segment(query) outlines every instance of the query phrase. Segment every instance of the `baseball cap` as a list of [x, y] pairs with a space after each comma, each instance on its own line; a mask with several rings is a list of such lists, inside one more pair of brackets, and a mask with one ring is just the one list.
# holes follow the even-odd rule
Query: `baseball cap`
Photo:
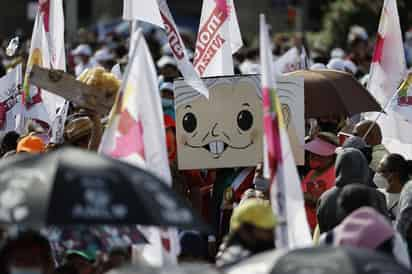
[[72, 55], [77, 56], [79, 55], [92, 56], [92, 51], [90, 46], [86, 44], [80, 44], [73, 50], [71, 51]]
[[45, 144], [43, 140], [39, 137], [31, 135], [30, 135], [23, 138], [18, 142], [17, 149], [17, 153], [24, 152], [32, 153], [33, 154], [45, 152]]
[[304, 145], [304, 149], [317, 155], [324, 156], [330, 156], [334, 154], [338, 145], [337, 137], [327, 133], [319, 133], [319, 135], [315, 137], [312, 141], [309, 142]]
[[157, 65], [159, 68], [163, 68], [168, 65], [175, 66], [176, 68], [177, 64], [174, 58], [173, 58], [169, 56], [166, 55], [162, 57], [158, 60]]
[[272, 229], [276, 226], [277, 222], [271, 207], [268, 201], [263, 200], [259, 199], [252, 198], [245, 201], [234, 210], [230, 223], [230, 230], [235, 231], [239, 229], [241, 225], [245, 223], [253, 225], [258, 228], [263, 229]]

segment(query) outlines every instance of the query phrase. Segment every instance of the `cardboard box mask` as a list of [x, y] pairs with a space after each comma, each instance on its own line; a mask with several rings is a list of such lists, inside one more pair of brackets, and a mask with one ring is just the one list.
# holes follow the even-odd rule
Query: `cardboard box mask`
[[[203, 78], [210, 92], [210, 100], [202, 97], [182, 80], [176, 80], [175, 87], [176, 129], [178, 156], [178, 165], [180, 170], [243, 167], [255, 166], [263, 161], [263, 120], [261, 87], [259, 75], [248, 75], [246, 76], [235, 76]], [[283, 107], [286, 123], [293, 132], [294, 154], [303, 159], [303, 151], [302, 146], [304, 139], [303, 78], [301, 83], [296, 79], [289, 79], [282, 77], [280, 83], [280, 100], [288, 102]], [[297, 112], [302, 114], [301, 119], [294, 119], [295, 108], [303, 108]], [[299, 98], [295, 98], [294, 93], [301, 93]], [[294, 92], [287, 91], [294, 88]]]

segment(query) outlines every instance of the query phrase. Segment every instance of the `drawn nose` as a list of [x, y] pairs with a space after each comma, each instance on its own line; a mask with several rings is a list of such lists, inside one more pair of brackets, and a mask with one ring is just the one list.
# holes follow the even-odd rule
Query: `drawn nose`
[[218, 137], [219, 135], [217, 131], [218, 125], [218, 123], [215, 123], [212, 128], [211, 131], [212, 138], [213, 137]]

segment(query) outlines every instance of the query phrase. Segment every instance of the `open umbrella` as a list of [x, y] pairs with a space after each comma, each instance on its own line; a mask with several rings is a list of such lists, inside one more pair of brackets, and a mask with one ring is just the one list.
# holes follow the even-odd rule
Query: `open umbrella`
[[329, 70], [302, 70], [286, 74], [292, 76], [300, 76], [304, 78], [305, 100], [305, 118], [319, 118], [334, 115], [344, 115], [348, 117], [365, 112], [382, 112], [381, 106], [375, 99], [351, 74], [339, 71]]
[[33, 226], [50, 225], [62, 226], [67, 225], [130, 225], [134, 224], [175, 227], [186, 229], [208, 230], [199, 217], [163, 182], [158, 178], [143, 170], [119, 161], [98, 155], [94, 153], [82, 150], [70, 148], [65, 148], [43, 155], [15, 157], [0, 163], [0, 224], [24, 224]]
[[302, 274], [306, 273], [329, 274], [379, 274], [398, 273], [396, 274], [410, 273], [408, 270], [398, 264], [391, 258], [380, 253], [368, 250], [346, 247], [343, 248], [321, 247], [310, 248], [292, 251], [277, 260], [271, 274]]
[[142, 263], [138, 264], [125, 267], [109, 271], [108, 274], [134, 274], [138, 273], [151, 274], [206, 274], [220, 274], [220, 272], [211, 265], [203, 264], [189, 263], [191, 264], [182, 264], [178, 266], [169, 265], [168, 267], [158, 268], [150, 267]]

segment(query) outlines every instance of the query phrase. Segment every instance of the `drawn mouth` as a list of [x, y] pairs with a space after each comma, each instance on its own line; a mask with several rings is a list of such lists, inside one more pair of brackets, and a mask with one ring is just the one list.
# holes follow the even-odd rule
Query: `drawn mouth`
[[229, 146], [229, 145], [221, 141], [213, 141], [208, 144], [202, 147], [212, 153], [214, 158], [220, 158], [221, 156], [226, 150]]
[[185, 145], [186, 146], [193, 148], [198, 148], [196, 149], [202, 148], [206, 150], [212, 154], [214, 159], [219, 159], [228, 148], [239, 150], [247, 149], [255, 143], [252, 141], [247, 145], [246, 146], [238, 147], [232, 146], [222, 141], [217, 140], [219, 141], [211, 141], [210, 143], [203, 146], [198, 146], [190, 145], [190, 144], [186, 142]]

